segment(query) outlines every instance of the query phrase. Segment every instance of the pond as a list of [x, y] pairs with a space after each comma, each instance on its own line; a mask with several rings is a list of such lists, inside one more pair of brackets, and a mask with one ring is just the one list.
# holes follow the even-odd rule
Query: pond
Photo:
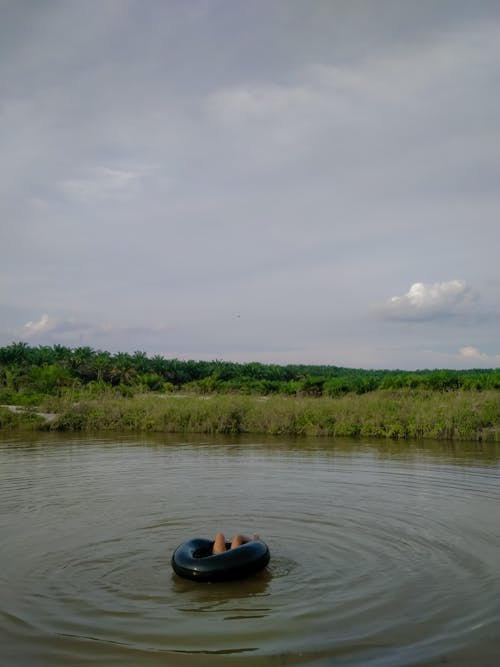
[[[498, 445], [378, 444], [317, 439], [289, 441], [268, 438], [144, 437], [65, 437], [49, 435], [0, 439], [0, 641], [2, 666], [55, 667], [72, 665], [179, 666], [355, 665], [359, 666], [446, 665], [491, 667], [498, 665], [500, 618], [500, 459]], [[179, 578], [171, 571], [170, 558], [175, 546], [192, 536], [213, 537], [217, 531], [259, 533], [272, 550], [269, 568], [244, 581], [204, 585]]]

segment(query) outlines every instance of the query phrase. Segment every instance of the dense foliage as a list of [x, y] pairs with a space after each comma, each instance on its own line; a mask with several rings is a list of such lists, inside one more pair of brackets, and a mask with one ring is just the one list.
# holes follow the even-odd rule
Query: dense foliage
[[9, 396], [64, 393], [67, 389], [86, 388], [97, 392], [114, 386], [126, 395], [138, 391], [158, 391], [165, 392], [182, 390], [194, 393], [232, 393], [265, 395], [274, 394], [335, 397], [350, 393], [362, 394], [379, 389], [419, 389], [445, 391], [461, 389], [482, 390], [500, 389], [500, 369], [396, 371], [355, 369], [323, 365], [282, 365], [255, 363], [235, 363], [216, 360], [202, 361], [167, 359], [158, 355], [150, 357], [144, 352], [138, 351], [132, 354], [107, 352], [86, 347], [71, 348], [59, 345], [32, 347], [22, 341], [0, 348], [0, 402], [9, 402]]
[[464, 440], [488, 443], [500, 442], [500, 404], [497, 391], [452, 391], [442, 392], [405, 389], [354, 394], [338, 397], [245, 396], [234, 394], [215, 394], [207, 397], [152, 393], [123, 396], [111, 389], [92, 396], [85, 392], [68, 392], [62, 396], [45, 396], [36, 407], [10, 409], [0, 406], [0, 431], [43, 431], [184, 433], [227, 434], [265, 434], [282, 436], [349, 437], [368, 439], [415, 439]]
[[241, 364], [219, 361], [184, 361], [148, 355], [143, 352], [113, 354], [88, 347], [70, 348], [59, 345], [32, 347], [23, 342], [0, 348], [0, 430], [124, 430], [166, 432], [241, 433], [419, 439], [428, 438], [487, 441], [500, 441], [500, 369], [453, 371], [449, 370], [401, 371], [352, 369], [333, 366], [303, 365]]

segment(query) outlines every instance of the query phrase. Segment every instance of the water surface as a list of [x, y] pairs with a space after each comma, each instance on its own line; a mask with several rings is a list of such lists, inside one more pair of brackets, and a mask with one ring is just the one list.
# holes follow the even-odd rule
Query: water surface
[[[288, 442], [276, 439], [230, 441], [174, 438], [72, 438], [49, 435], [30, 440], [0, 439], [0, 666], [55, 667], [73, 665], [172, 666], [213, 665], [356, 665], [360, 666], [445, 665], [494, 667], [498, 666], [500, 619], [500, 468], [496, 446], [382, 445], [322, 440]], [[271, 548], [270, 567], [249, 580], [223, 584], [197, 584], [174, 576], [168, 560], [177, 544], [193, 536], [212, 536], [222, 529], [226, 534], [259, 532]]]

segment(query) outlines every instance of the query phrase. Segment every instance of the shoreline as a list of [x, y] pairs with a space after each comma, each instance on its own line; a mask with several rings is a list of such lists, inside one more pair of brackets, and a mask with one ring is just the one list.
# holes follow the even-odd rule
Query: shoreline
[[338, 398], [320, 397], [248, 396], [236, 394], [187, 395], [183, 394], [140, 394], [133, 396], [122, 396], [109, 392], [94, 396], [47, 396], [36, 406], [0, 405], [0, 431], [34, 430], [39, 431], [82, 432], [106, 431], [199, 434], [241, 434], [328, 437], [366, 437], [379, 440], [434, 440], [490, 442], [500, 442], [500, 404], [498, 391], [425, 392], [408, 390], [380, 391], [360, 395], [351, 395]]

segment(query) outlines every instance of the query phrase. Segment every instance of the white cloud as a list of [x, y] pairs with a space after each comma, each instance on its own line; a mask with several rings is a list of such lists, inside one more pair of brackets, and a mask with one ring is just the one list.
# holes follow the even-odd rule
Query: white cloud
[[83, 201], [114, 197], [118, 195], [126, 195], [132, 193], [137, 181], [142, 175], [142, 171], [126, 170], [100, 166], [88, 169], [84, 177], [64, 181], [61, 186], [64, 192], [68, 195]]
[[421, 282], [417, 282], [412, 285], [407, 293], [401, 296], [394, 296], [384, 304], [375, 309], [385, 319], [393, 320], [424, 321], [453, 316], [470, 314], [473, 310], [473, 304], [477, 301], [478, 295], [462, 280], [452, 280], [450, 281], [430, 284]]
[[114, 349], [117, 344], [125, 349], [142, 349], [145, 344], [150, 344], [151, 349], [165, 338], [171, 336], [175, 329], [175, 325], [163, 323], [156, 323], [149, 326], [133, 326], [121, 323], [107, 321], [91, 323], [82, 321], [76, 318], [61, 318], [52, 316], [47, 313], [43, 313], [38, 320], [30, 320], [21, 327], [14, 328], [10, 331], [1, 332], [17, 339], [26, 340], [33, 344], [53, 344], [62, 343], [68, 345], [104, 345], [108, 349]]
[[91, 325], [72, 319], [61, 319], [49, 316], [47, 313], [43, 313], [38, 321], [29, 321], [22, 327], [21, 335], [27, 339], [31, 339], [56, 336], [62, 336], [70, 334], [79, 333], [92, 329]]
[[459, 353], [460, 357], [467, 360], [491, 362], [500, 360], [500, 354], [493, 355], [489, 355], [472, 346], [468, 346], [460, 348]]
[[52, 330], [55, 325], [55, 320], [49, 317], [45, 312], [37, 322], [29, 321], [24, 325], [23, 330], [24, 335], [30, 338], [39, 334], [42, 334]]

